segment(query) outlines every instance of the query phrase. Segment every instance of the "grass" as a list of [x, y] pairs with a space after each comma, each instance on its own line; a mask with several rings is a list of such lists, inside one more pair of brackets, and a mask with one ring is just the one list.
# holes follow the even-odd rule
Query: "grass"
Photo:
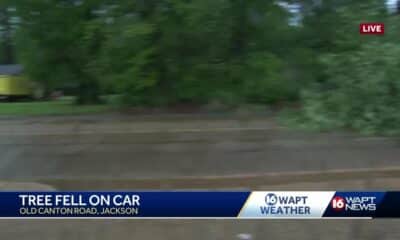
[[68, 97], [53, 101], [44, 101], [22, 102], [9, 103], [5, 102], [0, 102], [0, 116], [29, 116], [52, 115], [74, 115], [89, 114], [105, 112], [109, 111], [113, 109], [113, 105], [108, 104], [88, 105], [76, 105], [73, 98]]

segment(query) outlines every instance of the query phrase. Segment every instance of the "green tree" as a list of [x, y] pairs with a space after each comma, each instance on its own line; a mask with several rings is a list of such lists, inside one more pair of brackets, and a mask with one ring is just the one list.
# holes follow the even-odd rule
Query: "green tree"
[[[384, 9], [384, 4], [372, 1], [363, 2], [355, 1], [350, 4], [341, 6], [336, 9], [337, 21], [341, 24], [336, 28], [332, 28], [330, 38], [326, 38], [326, 42], [320, 43], [324, 36], [316, 40], [320, 44], [310, 45], [310, 49], [317, 49], [316, 55], [323, 78], [316, 84], [304, 91], [303, 98], [303, 120], [309, 125], [319, 128], [349, 128], [368, 133], [398, 133], [400, 129], [400, 117], [395, 109], [399, 107], [400, 99], [398, 93], [397, 77], [400, 62], [399, 53], [399, 48], [394, 40], [399, 27], [397, 16], [388, 16]], [[358, 25], [362, 22], [389, 22], [386, 36], [358, 36]], [[331, 47], [324, 49], [316, 48], [316, 46]]]
[[11, 1], [7, 1], [3, 0], [4, 1], [0, 1], [0, 64], [14, 64], [16, 60], [15, 59], [15, 49], [14, 38], [15, 32], [19, 22], [19, 19], [17, 15], [15, 5]]
[[288, 13], [275, 4], [259, 1], [225, 0], [195, 0], [189, 1], [171, 0], [169, 1], [135, 1], [128, 4], [120, 4], [112, 13], [114, 22], [108, 26], [106, 43], [103, 52], [103, 69], [107, 69], [104, 75], [108, 82], [118, 82], [118, 91], [124, 94], [126, 101], [130, 103], [156, 105], [180, 102], [190, 102], [203, 103], [213, 99], [219, 99], [223, 101], [269, 103], [287, 99], [295, 95], [293, 88], [296, 84], [289, 84], [284, 72], [287, 67], [283, 60], [290, 52], [288, 44], [292, 42], [292, 29], [288, 24]]
[[18, 48], [19, 58], [24, 65], [27, 73], [32, 79], [42, 83], [47, 93], [57, 88], [76, 87], [77, 89], [78, 103], [84, 103], [97, 102], [100, 91], [98, 80], [89, 68], [93, 59], [96, 55], [93, 49], [98, 39], [90, 38], [90, 31], [94, 29], [89, 27], [93, 18], [91, 11], [96, 7], [93, 1], [86, 1], [82, 2], [72, 1], [57, 1], [21, 1], [17, 8], [21, 16], [21, 23], [19, 29], [17, 44]]

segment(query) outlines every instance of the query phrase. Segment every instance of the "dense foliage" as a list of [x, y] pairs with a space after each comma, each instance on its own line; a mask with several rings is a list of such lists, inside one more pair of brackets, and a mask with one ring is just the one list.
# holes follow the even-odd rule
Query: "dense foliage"
[[[318, 129], [343, 128], [355, 129], [368, 134], [373, 133], [396, 134], [400, 132], [400, 116], [397, 110], [400, 106], [400, 84], [399, 80], [400, 74], [400, 48], [397, 43], [399, 27], [397, 16], [388, 16], [384, 8], [375, 1], [360, 3], [339, 5], [335, 14], [340, 27], [327, 30], [331, 32], [330, 43], [319, 44], [324, 47], [331, 45], [331, 47], [317, 52], [321, 77], [312, 86], [302, 89], [302, 112], [294, 119], [306, 126]], [[357, 36], [354, 32], [356, 26], [362, 22], [385, 22], [387, 27], [385, 36]], [[320, 19], [323, 23], [328, 15], [323, 14]]]
[[[102, 94], [119, 94], [126, 105], [162, 106], [178, 103], [188, 103], [203, 104], [216, 101], [233, 106], [244, 103], [271, 104], [292, 101], [301, 102], [302, 109], [296, 118], [317, 128], [346, 127], [368, 132], [396, 132], [400, 127], [400, 116], [396, 110], [400, 104], [398, 82], [400, 58], [400, 49], [397, 44], [399, 28], [398, 17], [394, 14], [388, 15], [384, 0], [327, 0], [279, 1], [257, 0], [122, 0], [118, 1], [100, 0], [26, 0], [10, 1], [2, 0], [0, 7], [0, 23], [2, 31], [0, 45], [0, 61], [13, 62], [17, 56], [30, 78], [41, 83], [48, 94], [55, 89], [73, 89], [80, 103], [96, 102]], [[386, 22], [386, 36], [359, 36], [358, 25], [362, 22]], [[297, 7], [298, 11], [288, 11], [292, 6]]]
[[237, 104], [246, 102], [257, 103], [271, 103], [296, 99], [300, 84], [294, 75], [285, 72], [293, 72], [298, 65], [293, 61], [289, 61], [291, 55], [300, 54], [301, 50], [296, 47], [297, 30], [288, 24], [290, 16], [287, 10], [272, 2], [265, 1], [221, 0], [212, 0], [120, 1], [116, 4], [105, 0], [67, 1], [54, 0], [50, 1], [37, 1], [19, 0], [15, 7], [20, 20], [16, 36], [17, 54], [31, 79], [41, 82], [48, 92], [60, 88], [76, 87], [81, 102], [96, 101], [96, 96], [105, 93], [115, 93], [122, 94], [125, 103], [137, 105], [163, 105], [181, 102], [204, 103], [215, 100], [230, 104]]

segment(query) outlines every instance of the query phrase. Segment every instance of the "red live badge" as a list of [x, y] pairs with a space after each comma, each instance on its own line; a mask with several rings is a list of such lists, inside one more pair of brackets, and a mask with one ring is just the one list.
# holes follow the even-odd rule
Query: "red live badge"
[[383, 35], [385, 31], [385, 28], [383, 23], [361, 23], [359, 28], [360, 34], [364, 35]]

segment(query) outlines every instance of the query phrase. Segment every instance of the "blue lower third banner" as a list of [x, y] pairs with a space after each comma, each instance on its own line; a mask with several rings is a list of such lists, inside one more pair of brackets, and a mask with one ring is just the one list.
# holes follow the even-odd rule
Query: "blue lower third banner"
[[0, 192], [0, 218], [119, 218], [185, 218], [231, 219], [235, 218], [252, 219], [273, 219], [348, 218], [400, 218], [400, 192], [288, 192], [212, 191], [150, 191], [146, 192]]

